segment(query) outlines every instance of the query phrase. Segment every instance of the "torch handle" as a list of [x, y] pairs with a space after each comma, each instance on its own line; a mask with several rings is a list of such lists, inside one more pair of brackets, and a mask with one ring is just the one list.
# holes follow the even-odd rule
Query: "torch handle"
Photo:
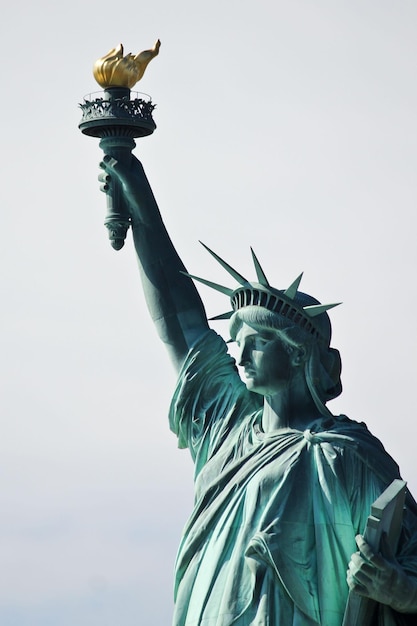
[[[122, 186], [118, 180], [112, 180], [110, 191], [106, 194], [107, 202], [107, 212], [104, 224], [107, 228], [110, 241], [113, 248], [119, 250], [123, 247], [128, 229], [130, 224], [130, 217], [124, 201]], [[125, 164], [130, 166], [132, 156], [131, 151], [136, 146], [135, 142], [131, 137], [119, 136], [101, 137], [100, 146], [104, 153]]]

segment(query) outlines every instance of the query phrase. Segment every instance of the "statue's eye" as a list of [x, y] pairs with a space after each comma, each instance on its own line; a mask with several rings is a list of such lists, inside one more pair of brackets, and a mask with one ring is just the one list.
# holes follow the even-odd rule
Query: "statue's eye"
[[257, 337], [255, 343], [256, 346], [261, 348], [268, 344], [270, 340], [268, 338], [262, 337]]

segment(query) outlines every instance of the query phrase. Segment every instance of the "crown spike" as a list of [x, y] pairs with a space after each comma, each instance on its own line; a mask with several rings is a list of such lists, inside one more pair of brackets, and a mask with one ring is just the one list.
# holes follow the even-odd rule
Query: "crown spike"
[[303, 271], [294, 281], [284, 292], [285, 295], [292, 300], [295, 296], [302, 278], [303, 276]]
[[310, 305], [303, 307], [303, 311], [310, 317], [314, 317], [319, 315], [320, 314], [325, 312], [330, 309], [340, 305], [342, 303], [338, 302], [340, 303], [335, 303], [324, 305], [318, 304], [320, 305]]
[[183, 271], [179, 271], [184, 275], [205, 285], [230, 297], [231, 297], [235, 290], [229, 288], [207, 280], [188, 273]]
[[228, 311], [230, 312], [223, 313], [209, 318], [209, 321], [218, 320], [225, 320], [230, 319], [234, 312], [235, 311]]
[[264, 272], [254, 251], [251, 246], [251, 248], [250, 248], [254, 265], [257, 275], [258, 280], [260, 284], [266, 287], [270, 287], [269, 281], [268, 280]]
[[237, 282], [244, 286], [249, 286], [249, 281], [245, 278], [233, 268], [225, 261], [207, 246], [202, 242], [200, 240], [200, 243], [218, 262]]

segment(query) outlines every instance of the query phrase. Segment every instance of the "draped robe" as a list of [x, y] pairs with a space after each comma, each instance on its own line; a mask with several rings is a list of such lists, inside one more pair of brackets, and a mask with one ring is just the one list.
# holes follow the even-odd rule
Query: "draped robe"
[[[179, 447], [188, 447], [195, 464], [195, 507], [184, 531], [176, 562], [174, 626], [341, 626], [348, 593], [346, 570], [352, 553], [356, 551], [355, 535], [363, 530], [372, 503], [399, 473], [398, 467], [377, 439], [370, 434], [365, 425], [344, 416], [314, 420], [304, 432], [288, 428], [266, 433], [262, 432], [262, 397], [248, 391], [238, 376], [234, 361], [228, 354], [224, 340], [209, 330], [191, 350], [180, 374], [170, 410], [170, 428], [177, 434]], [[417, 576], [417, 519], [415, 502], [409, 497], [398, 559], [409, 574]], [[382, 606], [380, 613], [380, 624], [406, 624], [406, 618]]]

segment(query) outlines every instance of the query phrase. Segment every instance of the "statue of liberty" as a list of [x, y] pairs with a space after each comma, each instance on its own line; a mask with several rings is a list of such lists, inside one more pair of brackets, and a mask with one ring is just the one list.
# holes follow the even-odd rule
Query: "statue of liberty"
[[[394, 556], [387, 547], [382, 553], [374, 553], [361, 535], [372, 503], [399, 474], [398, 466], [364, 424], [331, 413], [326, 404], [341, 393], [341, 363], [338, 351], [331, 346], [331, 323], [327, 312], [333, 305], [324, 305], [299, 290], [301, 276], [284, 290], [272, 287], [257, 257], [253, 252], [255, 283], [248, 280], [215, 253], [208, 250], [232, 278], [236, 286], [227, 287], [188, 275], [169, 237], [141, 163], [133, 156], [129, 165], [106, 155], [101, 164], [101, 190], [111, 195], [113, 183], [122, 188], [125, 209], [129, 213], [143, 288], [151, 317], [179, 375], [170, 410], [170, 426], [181, 448], [188, 448], [195, 465], [195, 504], [183, 534], [176, 561], [174, 626], [341, 626], [349, 589], [378, 602], [375, 625], [417, 624], [417, 505], [408, 495], [398, 550]], [[228, 344], [209, 327], [204, 307], [192, 279], [199, 280], [230, 297], [230, 309], [218, 317], [230, 319], [230, 336], [238, 347], [237, 363], [228, 353]]]
[[[131, 226], [144, 293], [152, 319], [179, 375], [169, 413], [170, 426], [181, 448], [188, 448], [195, 465], [195, 504], [183, 534], [176, 561], [174, 626], [343, 626], [368, 626], [343, 617], [349, 591], [375, 603], [374, 626], [417, 625], [417, 504], [408, 494], [397, 548], [393, 550], [388, 535], [382, 537], [380, 552], [372, 549], [362, 536], [372, 503], [400, 476], [398, 466], [364, 424], [331, 413], [326, 404], [342, 392], [340, 353], [331, 346], [331, 325], [327, 311], [336, 304], [324, 305], [299, 289], [301, 276], [283, 290], [272, 287], [256, 255], [252, 252], [256, 283], [244, 277], [217, 254], [206, 248], [236, 283], [230, 288], [188, 274], [168, 235], [141, 163], [131, 153], [133, 138], [153, 133], [152, 104], [140, 98], [130, 101], [130, 88], [143, 74], [149, 61], [159, 53], [159, 39], [151, 50], [123, 57], [123, 46], [116, 47], [94, 65], [94, 75], [105, 91], [103, 98], [84, 102], [81, 131], [100, 138], [105, 155], [101, 165], [101, 188], [107, 195], [109, 212], [106, 222], [114, 248], [122, 247], [127, 229]], [[238, 346], [237, 364], [228, 352], [228, 344], [210, 328], [202, 301], [192, 279], [205, 283], [230, 297], [229, 310], [217, 317], [229, 320], [230, 337]]]

